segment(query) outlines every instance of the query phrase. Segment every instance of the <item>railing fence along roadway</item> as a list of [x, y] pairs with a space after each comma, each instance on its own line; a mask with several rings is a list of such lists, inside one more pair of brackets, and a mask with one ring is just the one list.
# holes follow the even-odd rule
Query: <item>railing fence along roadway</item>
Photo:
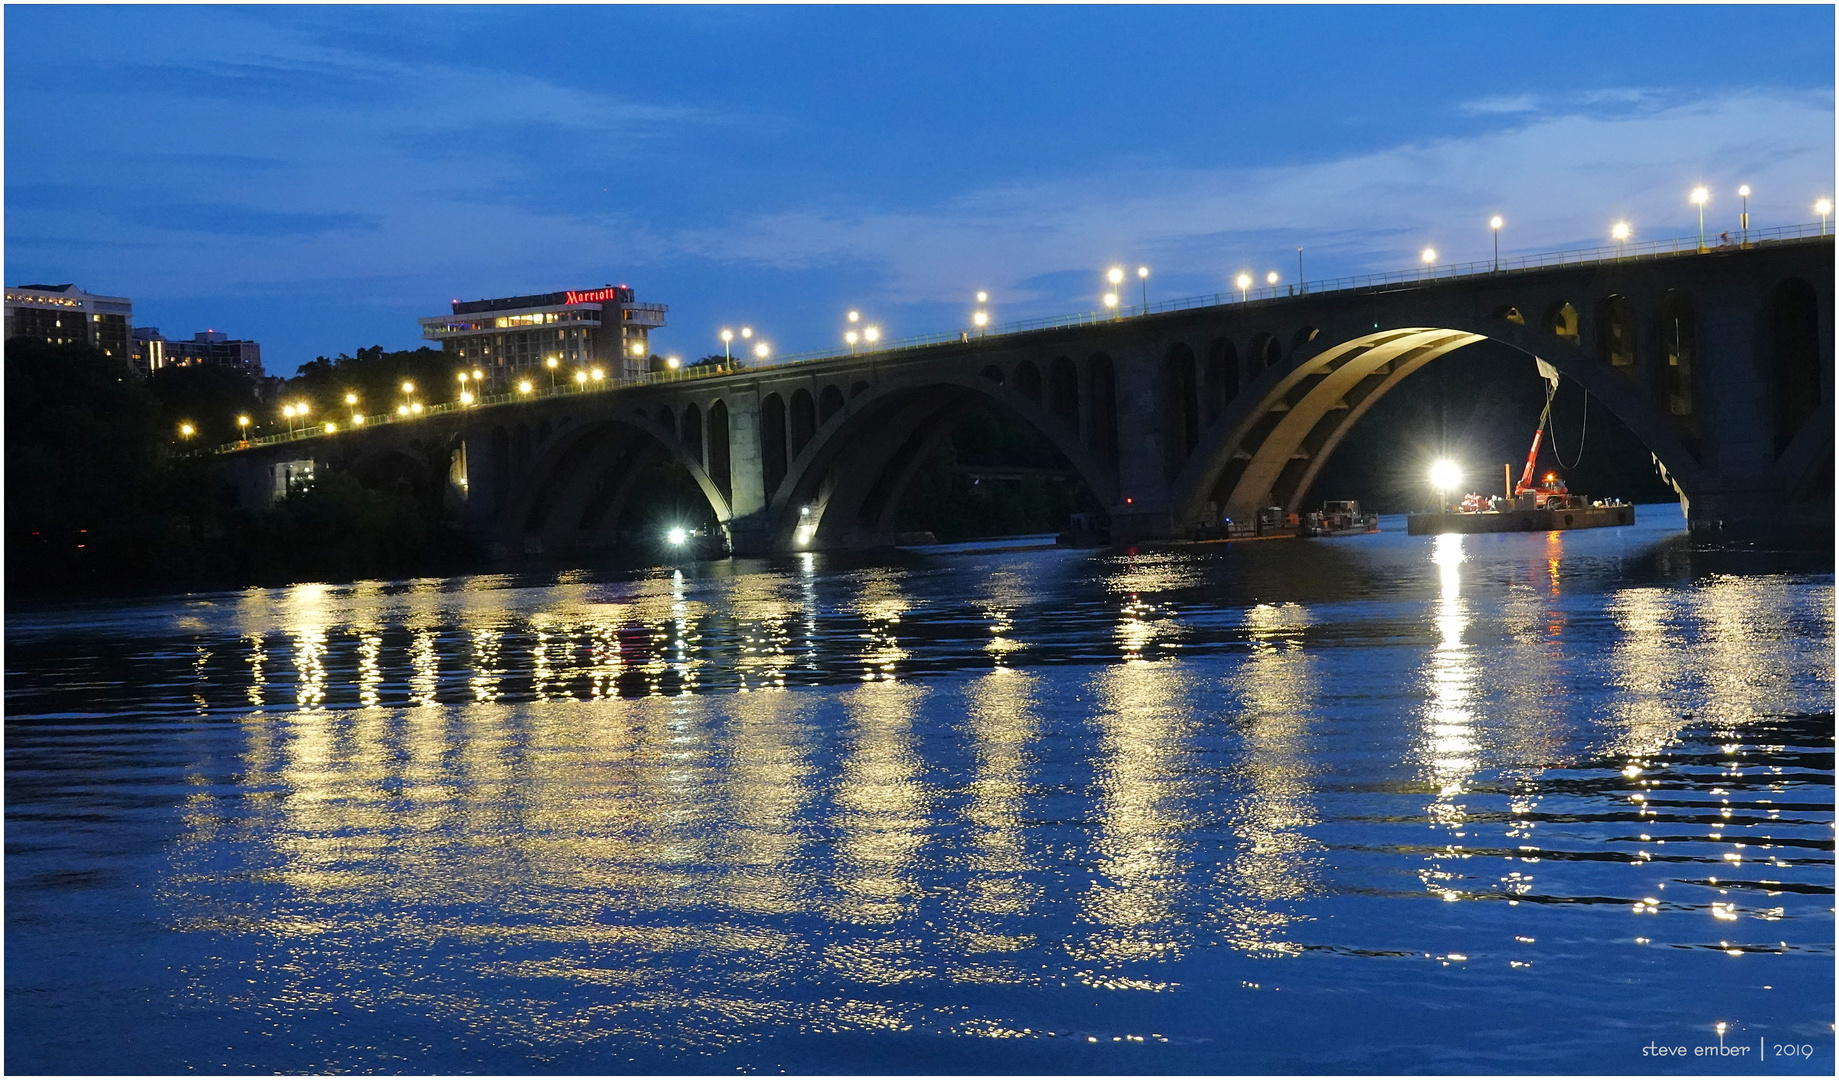
[[[986, 332], [958, 330], [886, 340], [866, 352], [815, 350], [775, 357], [774, 367], [934, 346], [951, 345], [1031, 331], [1101, 324], [1134, 317], [1229, 304], [1300, 297], [1394, 285], [1484, 278], [1503, 272], [1606, 262], [1630, 261], [1702, 251], [1713, 252], [1765, 242], [1828, 235], [1825, 222], [1750, 230], [1730, 245], [1704, 244], [1695, 236], [1550, 252], [1452, 264], [1430, 265], [1416, 269], [1329, 278], [1295, 285], [1265, 286], [1121, 307], [1115, 311], [1092, 311], [1009, 322]], [[408, 422], [433, 415], [500, 404], [598, 392], [616, 388], [708, 378], [750, 369], [737, 365], [696, 365], [673, 370], [651, 372], [620, 381], [606, 380], [604, 385], [535, 387], [528, 393], [511, 392], [476, 396], [471, 405], [451, 402], [425, 406], [422, 412], [406, 418], [390, 413], [363, 417], [362, 426]], [[320, 425], [217, 446], [206, 452], [223, 453], [332, 435]], [[359, 426], [340, 424], [338, 433]]]

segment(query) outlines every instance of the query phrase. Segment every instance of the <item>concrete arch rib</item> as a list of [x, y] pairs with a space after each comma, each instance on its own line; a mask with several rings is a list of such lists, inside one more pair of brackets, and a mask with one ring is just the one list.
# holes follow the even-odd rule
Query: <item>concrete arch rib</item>
[[1066, 425], [1053, 422], [1040, 404], [1013, 389], [969, 371], [884, 381], [855, 397], [818, 429], [811, 441], [793, 461], [766, 510], [771, 550], [786, 551], [874, 542], [914, 475], [957, 423], [981, 399], [994, 400], [1030, 424], [1061, 453], [1106, 506], [1116, 501], [1117, 482], [1111, 470], [1102, 468]]
[[1251, 460], [1225, 500], [1224, 514], [1237, 520], [1253, 520], [1259, 507], [1271, 505], [1274, 490], [1299, 453], [1305, 453], [1305, 442], [1331, 412], [1351, 411], [1342, 399], [1363, 380], [1378, 373], [1392, 371], [1394, 363], [1420, 363], [1483, 339], [1481, 335], [1459, 331], [1418, 330], [1372, 345], [1335, 362], [1299, 367], [1305, 376], [1322, 376], [1299, 400], [1289, 401], [1271, 431], [1251, 453]]
[[1435, 358], [1486, 339], [1546, 360], [1624, 423], [1647, 447], [1686, 496], [1702, 481], [1702, 469], [1677, 432], [1640, 397], [1640, 393], [1607, 364], [1556, 336], [1514, 326], [1494, 327], [1409, 327], [1360, 335], [1302, 361], [1265, 386], [1255, 400], [1227, 409], [1172, 485], [1173, 505], [1180, 523], [1196, 522], [1223, 481], [1231, 481], [1220, 508], [1227, 516], [1242, 519], [1271, 502], [1273, 491], [1286, 510], [1297, 511], [1322, 467], [1351, 428], [1386, 393]]
[[[648, 448], [685, 469], [701, 490], [718, 520], [726, 526], [733, 516], [729, 504], [706, 471], [664, 427], [643, 418], [632, 417], [615, 420], [589, 421], [562, 429], [511, 482], [512, 494], [496, 525], [500, 539], [515, 551], [528, 535], [542, 536], [546, 544], [570, 534], [606, 470], [624, 462], [637, 467], [648, 455], [632, 453], [637, 448]], [[606, 532], [604, 521], [595, 530], [596, 535]]]

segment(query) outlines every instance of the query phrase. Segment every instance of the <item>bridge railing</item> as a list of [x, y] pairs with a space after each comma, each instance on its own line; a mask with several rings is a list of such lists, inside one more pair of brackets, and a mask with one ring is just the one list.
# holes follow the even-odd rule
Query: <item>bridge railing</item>
[[[1691, 252], [1729, 250], [1761, 243], [1828, 235], [1825, 221], [1748, 231], [1729, 244], [1702, 244], [1697, 236], [1616, 244], [1461, 263], [1430, 265], [1417, 269], [1320, 279], [1293, 285], [1267, 285], [1139, 305], [1012, 321], [986, 331], [959, 330], [884, 340], [871, 350], [847, 351], [832, 349], [785, 354], [774, 359], [768, 370], [790, 365], [977, 341], [1016, 333], [1109, 323], [1127, 318], [1184, 310], [1408, 284], [1421, 284], [1487, 277], [1506, 272], [1595, 263], [1644, 260]], [[425, 406], [420, 413], [403, 416], [391, 413], [363, 417], [354, 424], [334, 421], [338, 431], [413, 421], [425, 417], [507, 403], [595, 393], [620, 388], [698, 380], [752, 369], [733, 362], [721, 365], [699, 365], [645, 373], [618, 381], [580, 385], [532, 386], [531, 391], [480, 395], [470, 405], [451, 402]], [[321, 424], [218, 446], [200, 452], [223, 453], [332, 435]]]

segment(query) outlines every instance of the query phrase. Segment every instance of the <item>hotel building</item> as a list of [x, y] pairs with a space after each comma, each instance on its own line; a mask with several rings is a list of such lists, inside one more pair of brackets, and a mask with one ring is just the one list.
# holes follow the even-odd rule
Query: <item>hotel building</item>
[[259, 382], [264, 376], [259, 343], [251, 340], [230, 340], [225, 333], [209, 330], [196, 333], [191, 341], [165, 339], [156, 328], [147, 327], [133, 329], [133, 358], [136, 371], [145, 376], [169, 366], [209, 365], [228, 368]]
[[635, 303], [631, 287], [610, 285], [603, 288], [452, 303], [452, 314], [420, 319], [424, 339], [438, 341], [457, 366], [485, 371], [489, 387], [501, 390], [523, 376], [549, 376], [551, 358], [558, 378], [567, 379], [575, 371], [597, 366], [615, 379], [628, 379], [649, 370], [649, 330], [664, 326], [667, 305]]
[[55, 345], [87, 344], [108, 355], [127, 362], [131, 357], [132, 304], [129, 298], [88, 294], [73, 284], [49, 285], [37, 284], [5, 288], [4, 304], [4, 333], [6, 339], [31, 338]]

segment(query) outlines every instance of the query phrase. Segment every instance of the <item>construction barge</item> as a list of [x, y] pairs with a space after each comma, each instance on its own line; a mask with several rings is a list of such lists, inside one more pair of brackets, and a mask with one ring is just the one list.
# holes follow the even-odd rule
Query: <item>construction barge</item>
[[[1633, 525], [1635, 520], [1634, 508], [1618, 499], [1595, 501], [1570, 493], [1566, 482], [1551, 471], [1535, 483], [1537, 459], [1559, 381], [1559, 372], [1545, 361], [1534, 358], [1541, 377], [1548, 381], [1546, 400], [1519, 481], [1515, 484], [1510, 463], [1504, 466], [1506, 496], [1485, 496], [1470, 492], [1453, 508], [1440, 496], [1440, 507], [1436, 512], [1408, 514], [1407, 527], [1409, 535], [1469, 534], [1552, 531]], [[1456, 487], [1462, 470], [1446, 459], [1432, 466], [1432, 483], [1441, 493]], [[1578, 461], [1583, 450], [1580, 436]]]

